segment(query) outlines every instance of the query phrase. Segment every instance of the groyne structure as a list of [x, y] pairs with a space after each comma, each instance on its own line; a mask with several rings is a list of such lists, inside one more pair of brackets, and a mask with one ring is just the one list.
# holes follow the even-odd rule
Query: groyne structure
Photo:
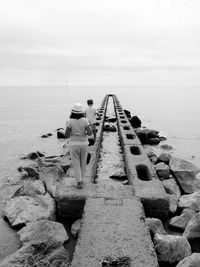
[[[44, 178], [48, 190], [56, 201], [58, 214], [65, 219], [72, 218], [82, 218], [82, 224], [71, 263], [72, 267], [82, 266], [87, 267], [112, 266], [131, 266], [144, 267], [149, 266], [153, 267], [159, 266], [153, 244], [151, 240], [150, 234], [145, 222], [145, 217], [151, 217], [158, 218], [163, 220], [167, 217], [169, 209], [169, 202], [166, 193], [151, 164], [142, 145], [130, 123], [119, 101], [115, 95], [110, 94], [105, 96], [99, 109], [100, 118], [97, 118], [96, 125], [97, 132], [95, 145], [89, 147], [89, 152], [90, 156], [88, 160], [86, 175], [83, 188], [79, 190], [73, 186], [74, 182], [74, 178], [64, 179], [56, 183], [53, 177]], [[128, 184], [124, 185], [119, 183], [115, 185], [110, 183], [97, 183], [95, 182], [103, 135], [103, 128], [105, 121], [108, 102], [109, 99], [112, 99], [117, 120], [117, 124], [121, 148], [125, 164], [125, 172], [128, 178]]]

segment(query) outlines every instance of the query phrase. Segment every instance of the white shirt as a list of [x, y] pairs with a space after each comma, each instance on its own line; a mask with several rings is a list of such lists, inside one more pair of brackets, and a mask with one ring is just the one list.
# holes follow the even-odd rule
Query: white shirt
[[86, 117], [92, 125], [93, 124], [96, 122], [96, 115], [98, 112], [97, 113], [97, 108], [92, 106], [93, 107], [89, 107], [89, 105], [85, 110]]

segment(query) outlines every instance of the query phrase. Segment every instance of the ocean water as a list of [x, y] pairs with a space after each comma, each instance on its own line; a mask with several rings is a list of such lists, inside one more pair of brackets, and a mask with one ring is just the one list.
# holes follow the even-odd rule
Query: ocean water
[[[113, 86], [67, 86], [60, 86], [0, 86], [0, 181], [13, 174], [16, 169], [21, 163], [19, 159], [23, 155], [36, 150], [52, 155], [62, 152], [63, 141], [57, 140], [56, 135], [56, 129], [61, 127], [65, 128], [65, 124], [70, 112], [73, 103], [79, 102], [86, 106], [86, 100], [93, 97], [96, 107], [100, 106], [101, 102], [106, 94], [116, 94], [121, 103], [122, 107], [131, 111], [132, 115], [138, 115], [142, 121], [143, 126], [159, 130], [161, 134], [167, 137], [167, 141], [161, 144], [166, 143], [173, 146], [173, 150], [169, 152], [174, 155], [190, 161], [200, 167], [200, 121], [199, 88], [195, 87], [191, 88], [187, 87], [161, 87]], [[41, 135], [51, 132], [53, 136], [46, 139], [41, 138]], [[154, 148], [161, 151], [160, 146]]]

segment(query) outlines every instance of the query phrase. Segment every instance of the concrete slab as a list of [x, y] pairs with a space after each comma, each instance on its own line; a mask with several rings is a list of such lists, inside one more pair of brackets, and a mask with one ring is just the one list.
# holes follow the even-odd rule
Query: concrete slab
[[86, 267], [97, 267], [104, 266], [100, 263], [107, 258], [105, 257], [110, 257], [115, 260], [125, 257], [130, 258], [130, 264], [126, 266], [135, 267], [145, 267], [149, 266], [153, 267], [158, 266], [157, 259], [150, 236], [149, 232], [145, 225], [145, 220], [142, 206], [139, 200], [135, 198], [130, 199], [126, 198], [99, 198], [97, 199], [88, 199], [85, 206], [82, 227], [72, 261], [71, 267], [83, 266]]
[[66, 178], [61, 182], [57, 184], [57, 189], [54, 193], [54, 197], [57, 203], [58, 214], [63, 217], [81, 217], [85, 202], [89, 198], [102, 198], [106, 197], [117, 198], [117, 197], [130, 198], [134, 196], [134, 191], [132, 186], [119, 184], [120, 183], [112, 184], [108, 183], [102, 184], [92, 184], [88, 182], [84, 181], [83, 188], [78, 190], [75, 186], [75, 182], [76, 183], [74, 178]]

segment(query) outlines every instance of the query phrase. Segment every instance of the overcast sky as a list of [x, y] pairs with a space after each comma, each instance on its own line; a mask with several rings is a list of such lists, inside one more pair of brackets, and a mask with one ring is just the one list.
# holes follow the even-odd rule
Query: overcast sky
[[200, 0], [194, 0], [5, 0], [1, 0], [0, 13], [0, 84], [64, 84], [66, 79], [69, 84], [135, 84], [142, 85], [151, 83], [156, 84], [200, 85]]

